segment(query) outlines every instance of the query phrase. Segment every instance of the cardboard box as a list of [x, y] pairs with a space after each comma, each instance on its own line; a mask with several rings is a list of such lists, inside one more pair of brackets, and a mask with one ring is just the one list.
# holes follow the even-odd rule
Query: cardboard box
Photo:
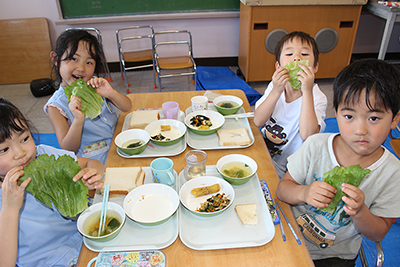
[[280, 1], [274, 0], [240, 0], [242, 3], [248, 6], [277, 6], [292, 5], [290, 6], [297, 5], [364, 5], [369, 1], [367, 0], [333, 0], [329, 1], [323, 0], [297, 0], [299, 1], [291, 0], [278, 0]]

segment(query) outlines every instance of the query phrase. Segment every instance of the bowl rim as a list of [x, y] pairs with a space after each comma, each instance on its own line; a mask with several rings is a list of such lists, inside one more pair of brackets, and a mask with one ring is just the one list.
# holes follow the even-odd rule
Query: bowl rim
[[[235, 199], [235, 191], [232, 185], [228, 182], [222, 178], [214, 176], [208, 175], [204, 176], [202, 176], [194, 178], [188, 181], [183, 184], [179, 191], [179, 199], [183, 206], [188, 210], [198, 215], [207, 216], [216, 215], [225, 211], [230, 207], [231, 207]], [[200, 180], [206, 180], [204, 179], [218, 181], [218, 183], [222, 184], [230, 189], [232, 193], [230, 196], [231, 201], [230, 202], [226, 208], [218, 211], [210, 212], [202, 212], [196, 211], [188, 207], [186, 203], [182, 200], [183, 195], [183, 191], [193, 183], [197, 183], [202, 181]], [[221, 192], [221, 190], [217, 192], [216, 193], [207, 195], [200, 198], [198, 199], [204, 199], [203, 201], [199, 201], [199, 205], [212, 195], [214, 195], [220, 192]], [[210, 183], [206, 183], [202, 186], [207, 186], [215, 183], [217, 182], [208, 182]], [[194, 187], [190, 187], [190, 189], [196, 188]], [[195, 187], [201, 187], [199, 186], [201, 185], [197, 186]]]
[[[144, 130], [149, 133], [149, 137], [150, 141], [155, 142], [169, 142], [174, 141], [181, 138], [186, 134], [187, 130], [186, 124], [178, 120], [172, 119], [159, 119], [161, 120], [154, 121], [147, 125]], [[165, 121], [173, 123], [175, 123], [181, 126], [183, 130], [184, 131], [179, 133], [181, 134], [177, 137], [168, 141], [163, 141], [153, 140], [151, 139], [151, 135], [148, 131], [147, 129], [151, 128], [154, 125], [160, 124], [161, 122], [165, 122]]]
[[[127, 217], [136, 222], [143, 224], [153, 224], [164, 221], [165, 220], [170, 217], [176, 212], [179, 207], [180, 202], [178, 193], [170, 186], [158, 183], [148, 183], [137, 187], [133, 189], [125, 196], [122, 207]], [[155, 187], [163, 188], [163, 192], [164, 191], [166, 190], [171, 192], [174, 197], [174, 198], [171, 202], [173, 206], [173, 210], [172, 213], [165, 217], [159, 219], [155, 221], [143, 221], [135, 219], [132, 215], [131, 217], [126, 210], [127, 209], [126, 204], [129, 198], [130, 197], [140, 191], [139, 191], [150, 187], [152, 188]], [[140, 193], [141, 196], [144, 193]], [[176, 205], [173, 204], [176, 202]], [[136, 203], [137, 201], [133, 202]]]
[[[211, 131], [215, 131], [222, 127], [223, 126], [225, 122], [225, 118], [222, 114], [217, 111], [211, 110], [196, 110], [198, 111], [194, 111], [185, 116], [184, 122], [187, 127], [196, 131], [204, 132]], [[189, 122], [191, 117], [198, 115], [202, 115], [211, 116], [206, 114], [215, 114], [215, 116], [220, 118], [222, 121], [222, 123], [216, 127], [211, 126], [211, 128], [206, 130], [199, 130], [199, 129], [192, 126]]]
[[[222, 175], [228, 177], [229, 179], [233, 179], [237, 180], [246, 179], [251, 177], [257, 172], [258, 166], [257, 162], [252, 158], [246, 155], [242, 154], [229, 154], [223, 156], [217, 161], [216, 166], [217, 171]], [[236, 157], [234, 156], [239, 156], [244, 157], [250, 159], [250, 161], [254, 162], [255, 166], [255, 168], [252, 168], [252, 172], [250, 175], [243, 177], [232, 177], [225, 175], [223, 175], [222, 171], [219, 169], [223, 166], [221, 164], [222, 159], [232, 157]]]
[[[131, 150], [141, 148], [146, 145], [150, 140], [150, 134], [146, 131], [142, 129], [128, 129], [123, 131], [122, 131], [115, 137], [114, 142], [117, 147], [121, 149], [128, 149], [126, 150], [133, 149]], [[144, 140], [144, 144], [141, 145], [141, 146], [130, 148], [125, 148], [118, 144], [118, 140], [120, 139], [121, 134], [126, 134], [128, 132], [132, 132], [134, 131], [138, 131], [147, 134], [148, 137], [147, 140]]]
[[[220, 96], [219, 96], [213, 99], [213, 103], [216, 108], [231, 110], [234, 109], [239, 109], [243, 104], [243, 100], [240, 98], [236, 96], [232, 95], [222, 95]], [[239, 100], [240, 102], [238, 107], [230, 108], [221, 107], [216, 104], [219, 102], [221, 101], [219, 101], [217, 102], [218, 99], [227, 98], [227, 97], [231, 97]]]
[[[98, 237], [90, 236], [88, 234], [84, 233], [83, 226], [85, 220], [91, 215], [87, 215], [83, 213], [91, 213], [100, 211], [101, 213], [101, 208], [102, 202], [99, 202], [92, 205], [83, 211], [81, 215], [78, 217], [77, 224], [78, 231], [85, 237], [92, 240], [99, 240], [107, 238], [114, 234], [122, 228], [126, 220], [126, 215], [122, 206], [117, 203], [109, 201], [108, 204], [109, 205], [116, 207], [116, 209], [120, 209], [116, 211], [120, 214], [122, 218], [122, 221], [119, 227], [114, 231], [106, 235]], [[95, 211], [90, 212], [90, 209], [96, 208]], [[97, 206], [100, 206], [100, 209], [97, 209]], [[84, 215], [83, 217], [81, 216]], [[85, 217], [87, 218], [82, 218]]]

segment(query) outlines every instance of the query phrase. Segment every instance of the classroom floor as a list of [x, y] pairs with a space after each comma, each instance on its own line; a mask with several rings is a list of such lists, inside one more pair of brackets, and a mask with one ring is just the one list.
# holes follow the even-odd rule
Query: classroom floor
[[[46, 114], [44, 113], [43, 108], [50, 96], [34, 97], [31, 92], [29, 83], [25, 83], [21, 84], [14, 84], [0, 85], [0, 97], [6, 98], [19, 108], [23, 113], [34, 125], [39, 133], [53, 133], [54, 130]], [[159, 89], [153, 89], [153, 71], [135, 71], [133, 72], [128, 72], [128, 80], [130, 84], [130, 93], [148, 93], [159, 92]], [[188, 91], [195, 90], [195, 86], [191, 81], [191, 76], [182, 76], [180, 77], [166, 78], [162, 79], [163, 88], [161, 92], [176, 91]], [[316, 81], [319, 85], [321, 89], [326, 95], [328, 99], [327, 117], [334, 117], [334, 112], [332, 108], [332, 85], [333, 79], [320, 79]], [[114, 72], [110, 74], [113, 80], [111, 84], [114, 88], [124, 94], [128, 93], [121, 78], [121, 74], [118, 72]], [[249, 85], [262, 94], [263, 94], [269, 82], [249, 82]], [[237, 68], [231, 67], [232, 70], [236, 72]]]

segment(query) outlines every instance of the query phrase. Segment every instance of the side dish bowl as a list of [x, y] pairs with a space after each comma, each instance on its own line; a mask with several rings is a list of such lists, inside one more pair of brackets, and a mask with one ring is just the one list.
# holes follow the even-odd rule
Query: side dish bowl
[[[216, 132], [224, 125], [225, 121], [225, 119], [223, 115], [215, 111], [209, 110], [198, 110], [200, 111], [195, 111], [189, 114], [185, 117], [185, 123], [188, 128], [193, 132], [197, 134], [203, 135], [207, 135], [212, 134]], [[210, 119], [210, 120], [212, 124], [208, 129], [203, 130], [196, 126], [192, 125], [191, 124], [191, 119], [199, 115], [200, 116], [204, 116]]]
[[[253, 177], [257, 170], [257, 163], [251, 158], [245, 155], [239, 154], [232, 154], [221, 157], [216, 165], [218, 171], [221, 176], [232, 185], [241, 185], [247, 182]], [[224, 169], [229, 163], [232, 164], [229, 168], [245, 168], [248, 170], [247, 175], [240, 177], [233, 177], [227, 174], [228, 170]], [[236, 164], [238, 166], [232, 166]]]
[[[235, 198], [235, 192], [232, 186], [224, 180], [220, 178], [212, 176], [200, 176], [192, 179], [183, 184], [179, 192], [180, 200], [183, 206], [192, 213], [201, 216], [205, 217], [209, 217], [217, 215], [222, 213], [230, 208]], [[200, 207], [202, 203], [206, 202], [206, 200], [218, 193], [224, 193], [231, 202], [223, 209], [218, 211], [210, 212], [201, 212], [195, 210]], [[191, 194], [192, 189], [206, 186], [210, 186], [216, 184], [217, 182], [220, 186], [220, 190], [218, 192], [202, 196], [196, 198], [193, 194]]]
[[[223, 115], [231, 115], [237, 113], [240, 108], [243, 104], [243, 102], [241, 98], [235, 96], [227, 95], [217, 96], [213, 101], [213, 103], [218, 112], [219, 112]], [[232, 105], [232, 107], [227, 107], [227, 105]]]
[[[150, 137], [150, 141], [155, 144], [165, 146], [172, 145], [178, 142], [185, 135], [187, 128], [184, 123], [180, 121], [172, 119], [162, 119], [153, 122], [146, 126], [145, 130], [149, 133]], [[170, 126], [170, 130], [162, 131], [162, 126]], [[152, 138], [161, 134], [165, 138], [161, 140], [161, 139]]]
[[[129, 129], [124, 131], [123, 131], [117, 135], [115, 139], [115, 143], [120, 150], [125, 153], [129, 155], [133, 155], [142, 153], [145, 150], [150, 139], [150, 136], [148, 132], [142, 129]], [[132, 143], [136, 141], [140, 141], [143, 143], [139, 146], [133, 147], [132, 148], [128, 148], [126, 144], [132, 141], [134, 141]]]
[[144, 225], [155, 225], [160, 224], [166, 221], [175, 213], [179, 206], [179, 197], [176, 191], [171, 187], [163, 184], [153, 183], [145, 184], [135, 188], [131, 191], [128, 194], [125, 198], [123, 204], [123, 208], [127, 216], [134, 221]]
[[102, 204], [101, 202], [92, 205], [80, 214], [77, 221], [77, 227], [79, 232], [85, 237], [91, 240], [96, 241], [102, 242], [109, 241], [116, 237], [121, 230], [126, 220], [126, 216], [123, 208], [119, 205], [113, 202], [108, 202], [107, 217], [115, 217], [120, 223], [119, 227], [115, 230], [109, 234], [98, 237], [99, 236], [90, 236], [89, 233], [90, 229], [94, 224], [100, 220]]

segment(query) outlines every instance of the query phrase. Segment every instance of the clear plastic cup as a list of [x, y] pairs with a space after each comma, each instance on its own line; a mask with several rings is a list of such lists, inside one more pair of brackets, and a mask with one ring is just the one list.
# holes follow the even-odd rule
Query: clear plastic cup
[[162, 107], [163, 111], [165, 120], [166, 119], [175, 119], [175, 121], [178, 117], [179, 105], [177, 102], [171, 101], [169, 101], [164, 103], [163, 102]]

